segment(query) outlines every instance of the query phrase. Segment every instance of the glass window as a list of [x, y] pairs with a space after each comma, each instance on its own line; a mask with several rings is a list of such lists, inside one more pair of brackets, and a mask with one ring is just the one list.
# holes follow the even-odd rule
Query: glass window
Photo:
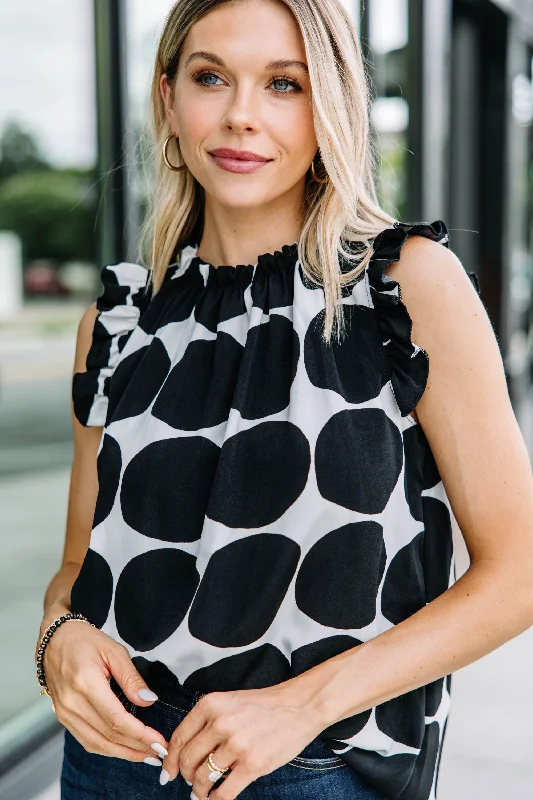
[[407, 53], [409, 36], [408, 19], [408, 0], [369, 0], [366, 4], [366, 29], [368, 33], [369, 52], [374, 90], [371, 118], [376, 143], [378, 159], [378, 173], [377, 188], [380, 201], [384, 208], [395, 217], [406, 219], [408, 200], [407, 170], [406, 157], [408, 150], [407, 134], [409, 122], [409, 106], [406, 96], [407, 76], [408, 72]]
[[0, 498], [3, 557], [0, 563], [0, 634], [4, 644], [0, 666], [0, 735], [0, 742], [9, 738], [3, 725], [19, 725], [19, 719], [38, 720], [30, 712], [52, 716], [49, 698], [40, 697], [35, 671], [34, 651], [41, 619], [44, 590], [60, 564], [64, 538], [72, 444], [70, 409], [70, 387], [77, 323], [98, 287], [95, 251], [96, 186], [95, 175], [96, 151], [92, 8], [91, 0], [56, 0], [52, 3], [0, 3], [2, 43], [0, 50]]

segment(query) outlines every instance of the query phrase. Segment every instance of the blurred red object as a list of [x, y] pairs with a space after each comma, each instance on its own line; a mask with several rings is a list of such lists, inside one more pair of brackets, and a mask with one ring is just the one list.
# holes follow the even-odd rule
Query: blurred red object
[[47, 261], [34, 261], [26, 270], [24, 274], [24, 287], [27, 292], [35, 294], [47, 294], [64, 295], [69, 293], [68, 289], [60, 279], [55, 270]]

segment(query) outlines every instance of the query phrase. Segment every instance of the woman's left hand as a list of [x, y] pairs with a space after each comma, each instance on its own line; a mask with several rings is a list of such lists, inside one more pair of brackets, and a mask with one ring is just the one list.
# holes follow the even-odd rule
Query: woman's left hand
[[[210, 800], [234, 800], [242, 790], [260, 776], [267, 774], [284, 765], [302, 751], [325, 727], [314, 709], [292, 698], [282, 684], [269, 688], [210, 693], [201, 698], [174, 731], [169, 742], [168, 753], [163, 762], [163, 768], [173, 780], [179, 772], [192, 786], [192, 793], [200, 800], [206, 799], [215, 782], [209, 780], [210, 770], [206, 762], [208, 755], [214, 751], [212, 759], [220, 768], [231, 767], [231, 771], [217, 789], [209, 795]], [[166, 776], [162, 771], [163, 782]]]

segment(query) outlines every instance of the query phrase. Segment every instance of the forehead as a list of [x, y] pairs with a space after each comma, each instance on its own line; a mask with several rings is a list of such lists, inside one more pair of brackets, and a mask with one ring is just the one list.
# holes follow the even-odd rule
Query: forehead
[[264, 62], [263, 67], [268, 61], [292, 58], [307, 63], [303, 39], [298, 24], [289, 8], [278, 0], [238, 0], [233, 2], [225, 3], [210, 12], [193, 25], [184, 42], [182, 64], [190, 54], [197, 51], [208, 51], [216, 54], [227, 64], [258, 65]]

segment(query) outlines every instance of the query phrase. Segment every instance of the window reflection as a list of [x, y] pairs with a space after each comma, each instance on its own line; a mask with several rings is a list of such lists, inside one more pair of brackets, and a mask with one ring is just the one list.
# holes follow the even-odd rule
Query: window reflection
[[56, 0], [52, 3], [27, 2], [0, 4], [0, 28], [2, 35], [0, 54], [0, 518], [4, 556], [0, 564], [0, 633], [4, 644], [0, 666], [0, 730], [35, 705], [38, 714], [50, 712], [49, 701], [39, 696], [33, 657], [42, 611], [43, 591], [59, 566], [64, 536], [69, 474], [72, 452], [70, 409], [70, 381], [77, 324], [85, 308], [93, 299], [98, 283], [94, 227], [97, 207], [95, 177], [96, 158], [92, 10], [91, 0]]
[[407, 134], [409, 123], [409, 107], [406, 97], [408, 74], [407, 52], [408, 44], [408, 0], [369, 0], [366, 5], [368, 37], [375, 95], [371, 117], [378, 154], [378, 175], [377, 188], [380, 201], [385, 209], [394, 216], [405, 219], [407, 212]]

